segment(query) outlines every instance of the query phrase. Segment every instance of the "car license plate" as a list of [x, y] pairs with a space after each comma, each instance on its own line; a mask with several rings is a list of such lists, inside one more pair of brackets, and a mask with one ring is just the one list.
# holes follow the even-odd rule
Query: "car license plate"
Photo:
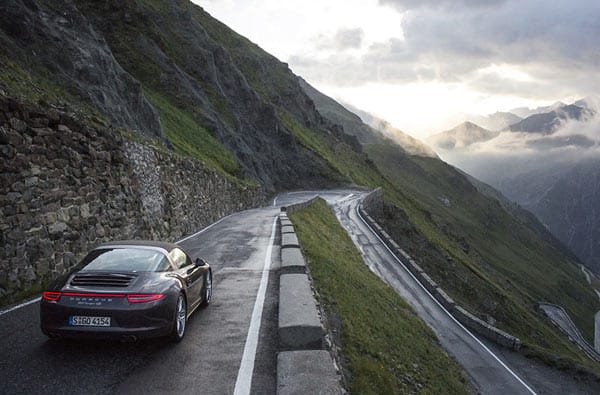
[[70, 316], [69, 321], [69, 326], [91, 326], [106, 327], [110, 326], [111, 321], [111, 317], [86, 316]]

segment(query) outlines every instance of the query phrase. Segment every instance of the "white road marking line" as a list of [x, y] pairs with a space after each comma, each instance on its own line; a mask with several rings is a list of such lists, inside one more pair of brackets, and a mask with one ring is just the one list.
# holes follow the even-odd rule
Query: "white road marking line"
[[344, 197], [338, 201], [340, 203], [345, 201], [349, 199], [355, 195], [352, 193]]
[[12, 307], [8, 309], [0, 311], [0, 316], [1, 316], [12, 311], [16, 310], [29, 305], [40, 301], [41, 299], [41, 297], [37, 297], [28, 301]]
[[201, 234], [218, 224], [231, 216], [235, 214], [235, 213], [224, 217], [210, 225], [203, 229], [185, 238], [175, 242], [175, 244], [178, 244], [189, 239]]
[[590, 276], [583, 265], [581, 265], [581, 270], [585, 276], [586, 279], [589, 285], [590, 284], [591, 286], [591, 280]]
[[255, 359], [262, 316], [271, 263], [272, 252], [275, 236], [276, 226], [278, 217], [276, 216], [273, 222], [269, 245], [266, 252], [262, 275], [254, 306], [250, 325], [235, 386], [234, 395], [245, 395], [250, 393]]
[[442, 305], [435, 298], [408, 269], [404, 264], [391, 250], [386, 244], [364, 219], [359, 212], [359, 204], [356, 207], [356, 212], [358, 216], [363, 222], [380, 241], [382, 244], [416, 282], [444, 312], [468, 334], [504, 368], [533, 395], [537, 395], [535, 391], [531, 388], [513, 371], [497, 356], [484, 344], [464, 326]]

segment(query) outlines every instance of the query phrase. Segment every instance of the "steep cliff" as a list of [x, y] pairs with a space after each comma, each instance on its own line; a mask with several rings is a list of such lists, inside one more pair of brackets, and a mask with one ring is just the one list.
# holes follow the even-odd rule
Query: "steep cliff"
[[[330, 135], [336, 133], [336, 128], [321, 118], [311, 101], [300, 88], [295, 76], [286, 65], [211, 17], [199, 7], [187, 1], [158, 2], [142, 0], [132, 2], [108, 1], [100, 5], [95, 1], [75, 0], [77, 7], [105, 37], [120, 64], [150, 92], [151, 100], [164, 117], [168, 111], [163, 102], [168, 102], [190, 117], [198, 127], [204, 129], [231, 153], [246, 175], [259, 181], [269, 190], [329, 185], [342, 179], [323, 159], [302, 145], [286, 121], [293, 118], [309, 129]], [[165, 125], [168, 137], [175, 146], [185, 151], [195, 142], [182, 137], [175, 129]]]
[[[11, 74], [19, 71], [10, 69], [8, 64], [16, 63], [28, 73], [43, 76], [52, 80], [52, 84], [59, 86], [67, 93], [97, 109], [108, 119], [117, 126], [127, 128], [149, 137], [165, 138], [157, 113], [144, 97], [141, 85], [125, 71], [115, 59], [105, 40], [71, 2], [4, 1], [0, 3], [0, 61], [3, 71]], [[4, 80], [12, 77], [15, 82], [16, 75], [10, 76], [4, 75]], [[10, 86], [15, 90], [19, 90], [16, 86]]]
[[498, 182], [499, 187], [510, 197], [535, 214], [553, 234], [573, 251], [584, 263], [587, 267], [596, 273], [600, 273], [600, 214], [597, 209], [600, 196], [600, 160], [593, 158], [588, 158], [575, 163], [566, 163], [555, 166], [550, 166], [503, 179]]

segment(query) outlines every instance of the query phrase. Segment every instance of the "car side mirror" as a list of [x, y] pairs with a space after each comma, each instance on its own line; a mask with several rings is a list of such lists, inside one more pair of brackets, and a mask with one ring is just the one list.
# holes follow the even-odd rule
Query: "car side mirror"
[[207, 265], [207, 263], [204, 259], [200, 258], [197, 258], [195, 262], [196, 265], [199, 266], [203, 266]]

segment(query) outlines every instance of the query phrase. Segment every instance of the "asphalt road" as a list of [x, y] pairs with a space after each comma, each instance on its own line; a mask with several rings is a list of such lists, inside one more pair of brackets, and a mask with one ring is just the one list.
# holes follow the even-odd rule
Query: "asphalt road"
[[589, 344], [565, 310], [556, 305], [544, 303], [540, 303], [539, 306], [554, 323], [561, 328], [562, 331], [567, 334], [590, 358], [600, 362], [600, 356], [593, 346]]
[[[338, 190], [322, 192], [293, 192], [278, 196], [269, 207], [241, 212], [225, 218], [181, 242], [191, 253], [205, 257], [213, 266], [214, 288], [213, 301], [207, 309], [197, 311], [189, 320], [185, 339], [178, 344], [155, 340], [126, 343], [98, 341], [49, 341], [39, 330], [39, 303], [33, 303], [0, 315], [0, 394], [25, 393], [47, 394], [66, 393], [138, 393], [273, 394], [276, 389], [277, 318], [278, 296], [279, 242], [274, 231], [274, 222], [281, 206], [305, 200], [318, 194], [334, 205], [336, 214], [359, 248], [370, 268], [396, 289], [435, 332], [444, 348], [462, 364], [476, 389], [485, 394], [529, 393], [526, 387], [474, 337], [447, 315], [400, 265], [358, 217], [355, 209], [363, 191]], [[527, 376], [535, 371], [520, 363], [519, 370]], [[536, 381], [544, 393], [544, 381], [536, 376]]]

